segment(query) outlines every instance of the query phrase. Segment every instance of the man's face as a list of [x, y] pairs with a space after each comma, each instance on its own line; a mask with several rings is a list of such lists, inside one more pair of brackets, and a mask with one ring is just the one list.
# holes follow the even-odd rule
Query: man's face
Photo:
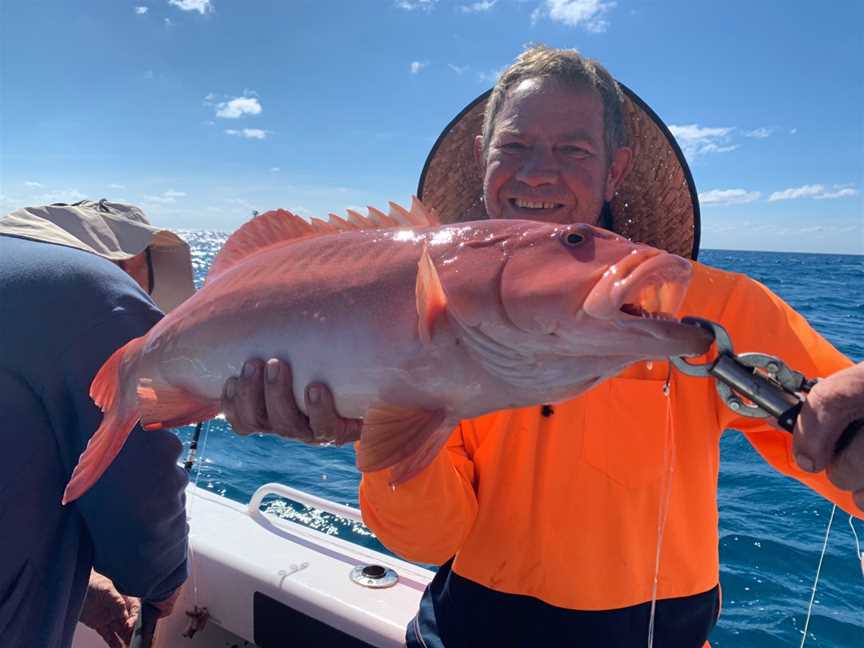
[[[493, 133], [484, 166], [484, 196], [487, 213], [492, 218], [518, 218], [560, 223], [597, 223], [604, 200], [612, 200], [616, 186], [628, 169], [631, 155], [630, 149], [618, 149], [610, 162], [605, 146], [603, 106], [600, 96], [593, 88], [567, 88], [552, 79], [525, 79], [509, 90], [501, 109], [495, 120]], [[475, 145], [478, 158], [483, 155], [478, 141]]]
[[147, 249], [145, 251], [131, 258], [118, 262], [121, 268], [128, 274], [142, 287], [144, 291], [150, 294], [152, 287], [150, 281], [149, 271], [147, 259]]

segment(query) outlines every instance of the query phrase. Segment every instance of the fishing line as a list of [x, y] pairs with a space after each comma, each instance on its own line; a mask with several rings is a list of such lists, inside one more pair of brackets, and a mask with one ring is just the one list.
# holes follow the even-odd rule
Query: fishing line
[[800, 648], [804, 647], [807, 637], [807, 633], [814, 603], [817, 586], [820, 577], [822, 565], [827, 548], [830, 532], [837, 506], [835, 503], [832, 508], [826, 530], [822, 548], [812, 588], [811, 595], [806, 616]]
[[666, 399], [666, 436], [664, 440], [664, 475], [661, 487], [661, 500], [658, 510], [658, 530], [654, 573], [649, 621], [648, 639], [647, 644], [649, 648], [653, 648], [656, 608], [662, 546], [671, 498], [676, 449], [674, 429], [674, 422], [671, 405], [671, 386], [672, 376], [671, 367], [663, 388], [663, 393]]
[[[184, 468], [189, 474], [194, 464], [196, 466], [194, 483], [196, 494], [191, 498], [186, 507], [187, 515], [187, 523], [191, 529], [195, 502], [198, 498], [197, 493], [198, 485], [201, 475], [204, 456], [206, 452], [206, 448], [209, 431], [213, 418], [203, 422], [199, 422], [193, 434]], [[194, 555], [193, 543], [189, 542], [188, 547], [190, 570], [190, 578], [192, 582], [194, 608], [198, 609], [199, 597], [198, 599], [197, 571], [194, 567]], [[204, 437], [200, 454], [196, 455], [200, 433], [203, 425]]]
[[856, 550], [856, 558], [861, 561], [862, 576], [864, 576], [864, 553], [862, 553], [861, 548], [859, 541], [858, 535], [853, 522], [853, 516], [850, 514], [848, 522], [853, 534], [855, 542]]

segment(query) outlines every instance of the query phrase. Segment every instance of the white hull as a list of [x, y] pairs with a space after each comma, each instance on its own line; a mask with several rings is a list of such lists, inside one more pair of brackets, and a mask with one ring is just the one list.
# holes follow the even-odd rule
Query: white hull
[[[189, 485], [187, 507], [190, 514], [191, 575], [171, 617], [159, 621], [153, 648], [189, 648], [243, 645], [243, 641], [266, 648], [285, 645], [306, 645], [307, 641], [323, 645], [363, 645], [359, 641], [374, 646], [393, 648], [404, 645], [405, 627], [416, 612], [422, 591], [433, 575], [429, 570], [306, 527], [259, 512], [261, 499], [268, 493], [279, 493], [293, 500], [359, 520], [358, 511], [277, 484], [261, 487], [247, 506]], [[353, 582], [349, 575], [356, 566], [373, 564], [389, 568], [398, 573], [399, 581], [391, 587], [371, 589]], [[197, 606], [210, 612], [205, 628], [191, 639], [181, 636], [189, 624], [187, 613]], [[73, 648], [104, 648], [105, 643], [93, 632], [79, 625]]]

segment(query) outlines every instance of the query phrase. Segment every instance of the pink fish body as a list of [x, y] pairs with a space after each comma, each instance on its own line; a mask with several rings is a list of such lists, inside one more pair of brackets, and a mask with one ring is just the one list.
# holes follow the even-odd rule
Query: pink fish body
[[306, 221], [281, 209], [255, 218], [231, 236], [213, 264], [205, 286], [143, 336], [128, 343], [107, 361], [91, 385], [91, 395], [106, 416], [82, 455], [64, 494], [64, 503], [76, 499], [102, 475], [139, 419], [146, 430], [173, 427], [207, 419], [219, 413], [223, 385], [248, 359], [278, 357], [291, 363], [297, 403], [304, 403], [302, 389], [313, 380], [330, 385], [341, 416], [365, 419], [356, 463], [363, 472], [391, 467], [394, 483], [409, 479], [433, 459], [457, 421], [500, 409], [521, 407], [573, 397], [637, 360], [704, 353], [710, 341], [702, 330], [681, 324], [673, 316], [683, 299], [692, 269], [686, 260], [584, 224], [550, 224], [531, 221], [491, 220], [440, 226], [416, 199], [410, 213], [394, 204], [389, 216], [372, 209], [368, 218], [350, 211], [350, 220]]

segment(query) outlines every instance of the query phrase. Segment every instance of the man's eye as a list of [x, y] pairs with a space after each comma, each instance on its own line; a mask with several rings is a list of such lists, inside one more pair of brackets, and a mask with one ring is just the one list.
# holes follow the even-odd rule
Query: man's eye
[[499, 145], [499, 148], [505, 151], [510, 151], [512, 152], [525, 150], [527, 148], [526, 145], [520, 142], [504, 142]]
[[586, 157], [591, 154], [589, 150], [583, 147], [574, 145], [566, 145], [558, 147], [559, 152], [571, 156], [577, 156]]

